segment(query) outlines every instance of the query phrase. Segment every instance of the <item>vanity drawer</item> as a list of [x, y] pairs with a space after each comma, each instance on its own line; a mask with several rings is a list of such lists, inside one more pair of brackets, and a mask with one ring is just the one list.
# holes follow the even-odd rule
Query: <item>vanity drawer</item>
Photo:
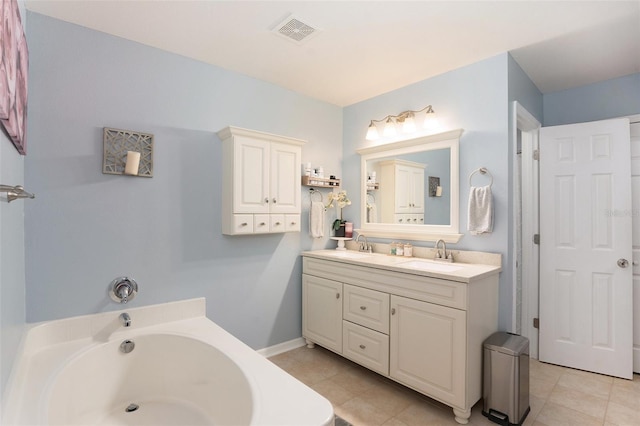
[[343, 287], [344, 296], [343, 313], [343, 318], [349, 321], [386, 334], [389, 334], [389, 305], [390, 301], [389, 294], [345, 284]]
[[255, 214], [253, 220], [254, 218], [254, 233], [270, 233], [270, 215], [266, 214]]
[[343, 321], [343, 350], [342, 355], [372, 370], [385, 375], [389, 374], [389, 336], [352, 323], [348, 321]]

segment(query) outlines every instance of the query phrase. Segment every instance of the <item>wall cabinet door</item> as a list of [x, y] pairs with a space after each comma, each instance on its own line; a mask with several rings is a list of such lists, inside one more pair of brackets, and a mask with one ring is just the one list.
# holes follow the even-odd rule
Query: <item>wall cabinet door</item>
[[390, 376], [399, 381], [446, 403], [461, 407], [465, 407], [466, 345], [466, 312], [464, 311], [424, 302], [392, 295], [391, 300], [390, 345]]
[[303, 336], [307, 339], [322, 346], [342, 354], [342, 313], [343, 309], [342, 302], [342, 283], [309, 275], [303, 274], [302, 282], [303, 288]]
[[290, 145], [273, 143], [270, 148], [270, 172], [269, 185], [270, 189], [269, 194], [270, 198], [269, 203], [271, 213], [299, 213], [301, 209], [301, 193], [300, 189], [301, 173], [301, 151], [300, 147]]
[[269, 191], [270, 145], [267, 141], [242, 137], [238, 137], [234, 144], [233, 203], [233, 210], [234, 214], [253, 213], [269, 213]]
[[425, 195], [424, 191], [425, 183], [425, 174], [423, 168], [411, 168], [410, 173], [410, 182], [409, 186], [410, 196], [409, 196], [411, 208], [411, 213], [424, 213], [424, 199]]

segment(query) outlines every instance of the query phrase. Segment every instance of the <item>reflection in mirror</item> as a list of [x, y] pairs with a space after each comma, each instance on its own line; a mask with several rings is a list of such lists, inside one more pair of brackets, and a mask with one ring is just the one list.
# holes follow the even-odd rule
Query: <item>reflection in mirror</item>
[[462, 130], [448, 132], [357, 150], [361, 157], [361, 225], [360, 232], [368, 236], [372, 236], [418, 240], [434, 240], [441, 238], [448, 242], [457, 242], [460, 238], [458, 222], [459, 218], [459, 181], [458, 162], [459, 140]]
[[[370, 160], [366, 162], [367, 184], [367, 223], [423, 224], [442, 225], [450, 225], [450, 190], [451, 186], [450, 173], [450, 166], [451, 148], [445, 148]], [[371, 182], [373, 176], [375, 183]]]

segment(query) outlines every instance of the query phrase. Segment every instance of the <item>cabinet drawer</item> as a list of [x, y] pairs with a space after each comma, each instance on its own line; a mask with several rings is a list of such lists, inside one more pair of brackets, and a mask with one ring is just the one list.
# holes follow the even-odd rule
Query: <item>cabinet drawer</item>
[[388, 376], [389, 368], [389, 336], [343, 320], [343, 356], [348, 358], [372, 370]]
[[266, 233], [270, 232], [270, 215], [266, 214], [258, 214], [254, 216], [254, 233]]
[[233, 215], [233, 233], [238, 234], [248, 234], [253, 233], [254, 227], [254, 220], [253, 215], [249, 214], [244, 215]]
[[285, 216], [281, 214], [271, 214], [270, 217], [270, 225], [269, 232], [285, 232]]
[[285, 216], [285, 231], [288, 232], [297, 232], [301, 230], [300, 219], [301, 219], [299, 214], [288, 214], [286, 215]]
[[344, 293], [343, 318], [349, 321], [386, 334], [389, 334], [389, 294], [345, 284], [344, 287]]

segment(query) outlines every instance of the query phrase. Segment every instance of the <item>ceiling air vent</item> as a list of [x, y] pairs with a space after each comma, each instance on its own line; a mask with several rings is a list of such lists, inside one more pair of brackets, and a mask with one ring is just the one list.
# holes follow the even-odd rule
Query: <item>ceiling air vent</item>
[[303, 22], [292, 14], [274, 27], [273, 32], [297, 44], [301, 44], [307, 41], [317, 34], [319, 30], [308, 24]]

